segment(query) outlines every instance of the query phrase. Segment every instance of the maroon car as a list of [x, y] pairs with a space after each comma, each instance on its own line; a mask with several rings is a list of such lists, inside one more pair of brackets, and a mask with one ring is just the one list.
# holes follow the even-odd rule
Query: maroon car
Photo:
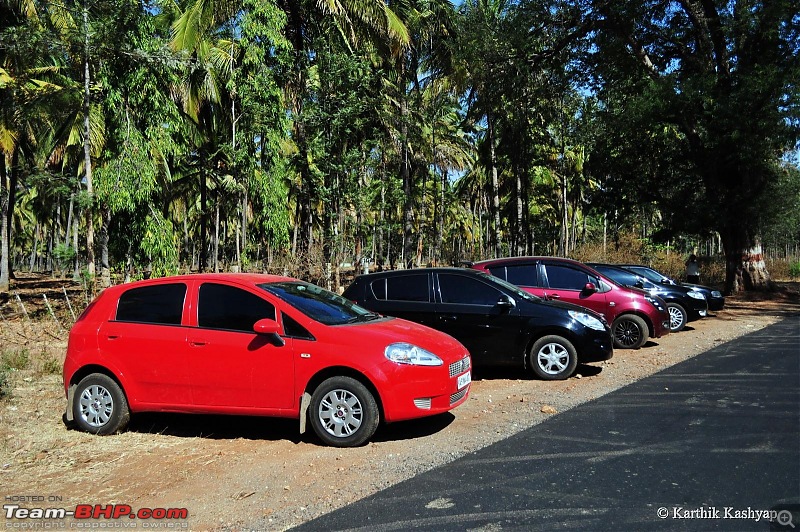
[[513, 257], [481, 261], [472, 265], [474, 269], [484, 271], [518, 286], [531, 293], [548, 300], [558, 300], [580, 305], [602, 314], [611, 324], [615, 347], [636, 349], [642, 346], [649, 337], [657, 338], [669, 333], [670, 321], [665, 302], [657, 296], [653, 296], [642, 290], [624, 287], [584, 264], [570, 259], [551, 257]]

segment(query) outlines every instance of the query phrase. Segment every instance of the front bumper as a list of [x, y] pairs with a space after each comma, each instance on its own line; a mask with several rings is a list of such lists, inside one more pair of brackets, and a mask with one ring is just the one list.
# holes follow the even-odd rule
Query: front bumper
[[613, 356], [613, 339], [610, 330], [602, 331], [597, 331], [591, 330], [591, 333], [587, 333], [583, 335], [579, 339], [575, 341], [575, 347], [578, 353], [578, 359], [580, 363], [597, 362], [611, 359]]
[[708, 310], [713, 311], [718, 311], [723, 310], [725, 302], [724, 296], [720, 297], [712, 297], [707, 300], [708, 304]]
[[690, 321], [698, 319], [706, 316], [707, 314], [708, 307], [707, 303], [705, 299], [701, 300], [696, 300], [692, 298], [690, 302], [691, 306], [687, 310], [688, 318]]
[[[467, 355], [460, 359], [436, 368], [410, 367], [398, 369], [398, 374], [390, 376], [381, 389], [381, 398], [386, 422], [393, 422], [435, 415], [447, 412], [459, 406], [467, 400], [471, 386], [471, 358]], [[387, 389], [386, 383], [391, 383]]]

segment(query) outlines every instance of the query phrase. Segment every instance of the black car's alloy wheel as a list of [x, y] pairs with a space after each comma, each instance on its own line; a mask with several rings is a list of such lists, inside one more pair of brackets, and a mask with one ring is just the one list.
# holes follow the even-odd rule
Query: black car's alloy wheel
[[688, 320], [688, 316], [686, 310], [680, 305], [676, 303], [667, 303], [667, 309], [670, 319], [670, 332], [678, 332], [684, 329]]
[[529, 362], [535, 374], [543, 380], [565, 380], [573, 374], [577, 365], [577, 353], [571, 342], [561, 336], [549, 335], [538, 339], [531, 348]]

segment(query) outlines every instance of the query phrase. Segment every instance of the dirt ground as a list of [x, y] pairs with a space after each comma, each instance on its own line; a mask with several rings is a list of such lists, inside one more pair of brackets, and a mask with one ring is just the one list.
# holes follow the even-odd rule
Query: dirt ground
[[[682, 332], [649, 342], [640, 351], [617, 350], [611, 361], [579, 367], [577, 375], [563, 382], [536, 381], [521, 371], [475, 372], [469, 400], [450, 414], [381, 427], [371, 444], [351, 450], [322, 447], [312, 435], [299, 436], [296, 421], [239, 417], [163, 415], [135, 415], [127, 433], [100, 438], [64, 428], [61, 418], [65, 403], [59, 367], [65, 352], [70, 314], [64, 303], [50, 313], [43, 300], [24, 312], [14, 297], [1, 307], [0, 344], [9, 392], [0, 402], [0, 491], [6, 505], [71, 509], [80, 504], [126, 504], [134, 508], [187, 508], [187, 520], [149, 523], [195, 530], [283, 530], [340, 507], [541, 422], [551, 416], [786, 317], [800, 318], [800, 283], [782, 283], [787, 290], [765, 296], [729, 298], [723, 311], [691, 324]], [[7, 519], [3, 513], [4, 528], [30, 526], [34, 520]], [[148, 521], [133, 520], [115, 523], [144, 529]], [[55, 300], [62, 287], [45, 284]]]

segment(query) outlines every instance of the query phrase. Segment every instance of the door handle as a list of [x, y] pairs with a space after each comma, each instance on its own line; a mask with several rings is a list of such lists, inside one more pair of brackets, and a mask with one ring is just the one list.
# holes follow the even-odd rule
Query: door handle
[[439, 319], [441, 320], [439, 321], [455, 321], [457, 320], [457, 316], [453, 315], [440, 315]]
[[547, 299], [556, 300], [560, 299], [560, 295], [556, 294], [550, 294]]
[[205, 341], [195, 340], [190, 340], [189, 343], [192, 346], [197, 347], [206, 345], [206, 343]]
[[115, 340], [119, 338], [119, 335], [108, 335], [107, 338], [109, 340]]

